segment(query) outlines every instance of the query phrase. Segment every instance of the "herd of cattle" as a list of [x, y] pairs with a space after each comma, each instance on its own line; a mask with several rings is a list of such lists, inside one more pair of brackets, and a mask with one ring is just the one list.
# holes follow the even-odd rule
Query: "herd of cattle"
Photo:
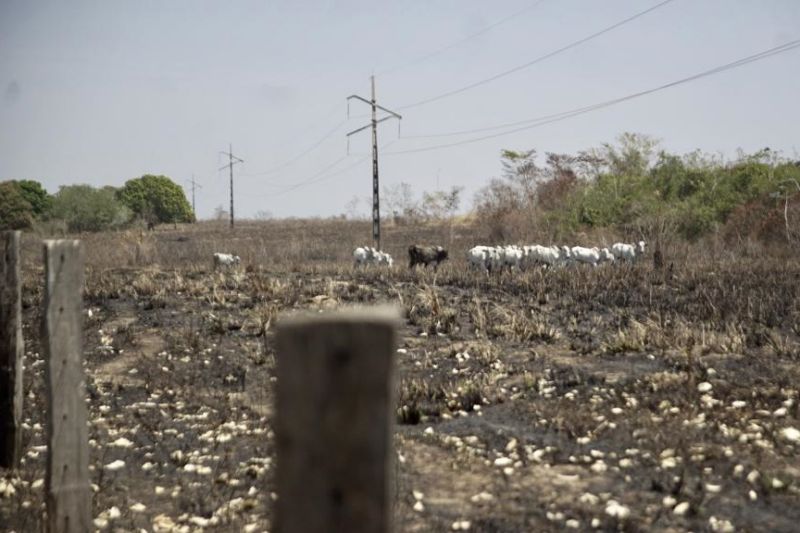
[[[466, 258], [470, 267], [486, 272], [497, 271], [505, 269], [515, 270], [538, 266], [548, 267], [563, 266], [579, 263], [595, 266], [606, 262], [623, 261], [633, 261], [645, 254], [646, 244], [643, 240], [635, 244], [617, 243], [608, 248], [590, 248], [579, 246], [544, 246], [540, 245], [522, 246], [515, 245], [499, 246], [476, 246], [467, 251]], [[448, 252], [442, 246], [429, 246], [411, 245], [408, 250], [410, 268], [420, 265], [426, 266], [433, 265], [435, 269], [440, 263], [448, 258]], [[358, 247], [353, 253], [355, 266], [378, 265], [393, 266], [393, 260], [389, 254], [370, 247]]]
[[[563, 266], [579, 263], [595, 266], [606, 262], [625, 261], [631, 262], [645, 254], [646, 244], [643, 240], [635, 244], [617, 243], [607, 248], [590, 248], [579, 246], [544, 246], [540, 245], [520, 246], [516, 245], [498, 246], [476, 246], [467, 251], [466, 258], [471, 268], [486, 272], [524, 269], [537, 266], [548, 267]], [[440, 246], [430, 246], [412, 245], [408, 248], [409, 262], [409, 269], [419, 265], [437, 268], [440, 263], [448, 259], [448, 251]], [[357, 247], [353, 253], [355, 267], [374, 265], [392, 267], [394, 263], [393, 258], [388, 253], [369, 247]], [[213, 258], [214, 268], [235, 266], [240, 263], [240, 256], [225, 253], [214, 253]]]

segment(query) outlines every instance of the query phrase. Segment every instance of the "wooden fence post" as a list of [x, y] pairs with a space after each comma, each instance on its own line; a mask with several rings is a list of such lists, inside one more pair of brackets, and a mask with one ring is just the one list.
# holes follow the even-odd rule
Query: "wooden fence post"
[[22, 332], [20, 258], [19, 253], [20, 231], [7, 231], [0, 233], [0, 468], [18, 468], [21, 452], [23, 389], [23, 366], [24, 348]]
[[391, 440], [394, 415], [394, 351], [399, 313], [391, 308], [350, 309], [334, 314], [290, 318], [279, 322], [277, 336], [277, 373], [276, 426], [277, 457], [276, 474], [278, 497], [275, 516], [275, 530], [281, 533], [320, 533], [324, 532], [383, 533], [391, 529], [390, 480]]
[[87, 414], [82, 347], [83, 328], [82, 303], [84, 252], [79, 240], [51, 240], [44, 243], [45, 273], [46, 277], [44, 314], [42, 328], [43, 353], [45, 357], [45, 376], [47, 396], [47, 438], [48, 452], [45, 484], [47, 507], [47, 530], [52, 533], [92, 531], [91, 496], [88, 467], [89, 458], [88, 449]]

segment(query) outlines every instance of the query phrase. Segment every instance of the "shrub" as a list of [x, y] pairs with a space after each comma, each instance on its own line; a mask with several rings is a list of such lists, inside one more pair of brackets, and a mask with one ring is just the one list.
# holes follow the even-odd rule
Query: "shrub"
[[65, 222], [69, 232], [100, 231], [117, 228], [126, 224], [130, 220], [131, 212], [117, 200], [115, 188], [111, 187], [95, 188], [89, 185], [80, 185], [62, 186], [54, 197], [52, 208], [52, 216]]
[[0, 185], [0, 229], [11, 229], [13, 230], [30, 228], [34, 220], [34, 211], [32, 206], [25, 198], [20, 189], [15, 182], [2, 182]]

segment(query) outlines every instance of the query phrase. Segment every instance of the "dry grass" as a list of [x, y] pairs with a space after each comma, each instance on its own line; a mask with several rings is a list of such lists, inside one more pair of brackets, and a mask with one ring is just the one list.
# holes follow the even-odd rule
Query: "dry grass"
[[[398, 356], [398, 454], [398, 529], [444, 532], [457, 519], [468, 518], [476, 531], [562, 531], [567, 519], [577, 520], [584, 531], [595, 518], [601, 530], [707, 530], [710, 517], [729, 520], [742, 530], [790, 531], [798, 521], [800, 474], [795, 463], [798, 447], [781, 438], [782, 427], [799, 427], [800, 335], [800, 263], [779, 253], [733, 251], [673, 244], [665, 248], [667, 268], [656, 272], [649, 263], [484, 274], [468, 270], [463, 251], [486, 240], [480, 228], [461, 224], [451, 233], [439, 227], [385, 227], [386, 248], [396, 259], [396, 268], [352, 269], [350, 254], [355, 245], [368, 244], [369, 224], [342, 221], [287, 221], [240, 224], [233, 235], [222, 225], [202, 224], [144, 234], [124, 233], [81, 235], [87, 247], [86, 305], [94, 314], [85, 320], [94, 466], [122, 457], [130, 466], [116, 476], [94, 471], [96, 516], [114, 505], [124, 511], [114, 528], [151, 530], [158, 514], [188, 526], [190, 516], [219, 517], [219, 530], [240, 530], [248, 524], [269, 528], [272, 481], [266, 462], [275, 460], [270, 428], [275, 354], [272, 334], [280, 313], [301, 309], [324, 310], [354, 304], [395, 303], [406, 313]], [[27, 364], [26, 446], [43, 445], [41, 365], [36, 335], [41, 294], [41, 246], [28, 235], [24, 241]], [[41, 455], [27, 455], [14, 499], [0, 499], [0, 522], [20, 531], [39, 529], [43, 493], [32, 485], [45, 468]], [[446, 243], [452, 258], [437, 271], [405, 268], [405, 247], [415, 243]], [[236, 269], [214, 272], [209, 258], [217, 251], [240, 254], [244, 262]], [[627, 506], [632, 514], [624, 520], [606, 515], [605, 504], [612, 498]], [[689, 513], [680, 516], [663, 503], [666, 496], [689, 504]], [[122, 450], [107, 445], [123, 434], [137, 443], [136, 449]], [[211, 465], [207, 478], [185, 472], [186, 464]], [[425, 492], [425, 512], [414, 512], [412, 490]], [[128, 510], [136, 501], [148, 506], [143, 513]], [[709, 393], [697, 389], [705, 381], [713, 386]], [[165, 495], [155, 496], [154, 486], [165, 486]], [[753, 470], [760, 474], [752, 483], [746, 476]]]

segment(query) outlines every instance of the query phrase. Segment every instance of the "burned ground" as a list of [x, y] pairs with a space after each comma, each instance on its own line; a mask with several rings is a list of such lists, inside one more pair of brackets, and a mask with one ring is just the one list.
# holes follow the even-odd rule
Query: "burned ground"
[[[471, 531], [543, 531], [574, 530], [684, 531], [794, 531], [800, 518], [800, 440], [789, 428], [799, 428], [800, 336], [800, 266], [796, 260], [764, 255], [715, 254], [713, 261], [673, 251], [665, 260], [676, 263], [672, 271], [655, 271], [649, 263], [487, 275], [468, 271], [461, 252], [480, 238], [462, 228], [447, 244], [454, 257], [436, 272], [403, 268], [352, 270], [348, 256], [358, 239], [340, 236], [335, 246], [321, 223], [305, 228], [298, 224], [278, 233], [269, 225], [239, 228], [233, 240], [220, 230], [178, 229], [149, 235], [113, 234], [85, 237], [88, 255], [85, 300], [85, 351], [88, 379], [94, 515], [111, 530], [269, 530], [273, 498], [274, 436], [271, 429], [275, 358], [273, 334], [280, 313], [293, 310], [329, 310], [345, 305], [391, 303], [400, 307], [405, 317], [398, 348], [397, 412], [394, 510], [398, 531], [447, 531], [468, 526]], [[14, 488], [0, 499], [0, 524], [9, 530], [29, 531], [41, 529], [45, 461], [43, 371], [38, 342], [42, 280], [36, 240], [26, 238], [24, 303], [26, 352], [25, 461], [19, 473], [0, 473]], [[214, 273], [209, 256], [215, 251], [241, 254], [242, 268]], [[385, 239], [401, 251], [408, 242], [437, 237], [389, 228]]]

